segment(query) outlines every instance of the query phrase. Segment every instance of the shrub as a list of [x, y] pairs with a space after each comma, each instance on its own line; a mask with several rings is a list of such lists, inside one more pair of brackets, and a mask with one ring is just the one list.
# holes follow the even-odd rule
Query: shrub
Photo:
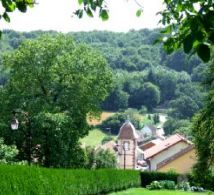
[[151, 171], [143, 171], [145, 172], [141, 172], [141, 185], [142, 187], [146, 187], [147, 185], [151, 184], [152, 181], [157, 181], [166, 180], [175, 181], [173, 182], [177, 183], [177, 179], [179, 175], [179, 174], [172, 172], [165, 173], [161, 172]]
[[152, 190], [167, 189], [171, 190], [175, 190], [176, 188], [175, 182], [173, 181], [167, 180], [163, 180], [161, 181], [154, 181], [149, 185], [146, 186], [147, 189]]
[[162, 188], [161, 184], [159, 184], [161, 183], [157, 181], [153, 181], [151, 184], [146, 186], [147, 189], [152, 190], [158, 190]]
[[114, 191], [126, 189], [132, 187], [140, 187], [140, 174], [138, 171], [128, 170], [115, 170], [111, 169], [89, 170], [78, 169], [74, 170], [64, 169], [52, 169], [33, 167], [22, 166], [18, 166], [0, 165], [0, 176], [1, 180], [0, 184], [1, 194], [14, 195], [25, 195], [29, 194], [44, 195], [42, 194], [50, 195], [54, 194], [58, 195], [63, 194], [87, 195], [100, 194], [105, 194]]
[[175, 190], [176, 188], [176, 186], [175, 181], [166, 180], [162, 180], [161, 182], [160, 180], [160, 185], [161, 185], [163, 189]]
[[113, 138], [112, 136], [106, 136], [102, 139], [101, 143], [104, 144], [114, 139]]
[[190, 183], [188, 182], [182, 182], [177, 185], [177, 189], [185, 191], [190, 191], [191, 190]]
[[203, 187], [195, 186], [191, 186], [190, 190], [191, 188], [191, 191], [196, 192], [205, 192], [204, 188]]

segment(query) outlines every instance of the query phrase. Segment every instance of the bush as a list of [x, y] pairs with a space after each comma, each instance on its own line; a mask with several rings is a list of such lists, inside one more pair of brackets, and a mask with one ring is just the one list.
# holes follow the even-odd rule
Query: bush
[[1, 180], [0, 184], [1, 194], [13, 195], [32, 194], [40, 195], [47, 194], [45, 195], [60, 194], [90, 195], [97, 194], [104, 194], [108, 193], [112, 191], [122, 190], [133, 187], [140, 187], [140, 174], [138, 171], [128, 170], [114, 170], [110, 169], [90, 170], [83, 170], [78, 169], [74, 170], [64, 169], [52, 169], [32, 167], [22, 166], [18, 166], [0, 165], [0, 176]]
[[161, 182], [155, 181], [154, 180], [151, 184], [146, 186], [147, 189], [152, 190], [157, 190], [162, 189], [162, 187], [160, 183]]
[[166, 180], [162, 180], [161, 182], [160, 180], [160, 185], [161, 185], [163, 189], [175, 190], [176, 188], [176, 186], [175, 181]]
[[190, 183], [188, 182], [182, 182], [177, 185], [177, 189], [185, 191], [190, 191], [191, 190]]
[[104, 144], [114, 139], [113, 138], [112, 136], [106, 136], [102, 139], [101, 143]]
[[145, 172], [141, 172], [141, 185], [142, 187], [146, 187], [147, 185], [151, 184], [152, 181], [157, 181], [166, 180], [175, 181], [173, 182], [177, 183], [177, 179], [179, 175], [179, 174], [172, 172], [165, 173], [161, 172], [151, 171], [143, 171]]
[[191, 191], [196, 192], [205, 192], [204, 188], [203, 187], [195, 186], [191, 186]]
[[173, 181], [167, 180], [163, 180], [161, 181], [154, 181], [149, 185], [146, 186], [147, 189], [152, 190], [167, 189], [171, 190], [175, 190], [176, 188], [175, 182]]
[[205, 171], [200, 174], [204, 174], [204, 176], [203, 177], [195, 174], [189, 174], [188, 177], [188, 181], [189, 181], [191, 186], [200, 186], [208, 190], [214, 191], [214, 173], [206, 172]]

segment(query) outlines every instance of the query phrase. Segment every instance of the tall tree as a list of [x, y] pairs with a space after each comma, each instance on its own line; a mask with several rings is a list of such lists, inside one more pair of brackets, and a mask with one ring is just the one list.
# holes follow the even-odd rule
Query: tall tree
[[194, 141], [196, 146], [197, 151], [198, 161], [197, 165], [195, 167], [195, 171], [197, 178], [201, 183], [203, 185], [206, 187], [214, 189], [213, 186], [213, 181], [211, 181], [209, 176], [213, 173], [214, 165], [214, 98], [213, 100], [214, 94], [214, 63], [212, 62], [209, 68], [209, 73], [207, 77], [207, 81], [206, 83], [209, 90], [208, 96], [207, 96], [204, 108], [200, 111], [200, 112], [194, 119], [194, 125], [192, 129]]
[[[96, 114], [99, 110], [100, 104], [105, 98], [110, 90], [112, 81], [111, 77], [112, 75], [105, 59], [99, 53], [84, 45], [77, 45], [71, 38], [62, 35], [55, 37], [44, 36], [36, 40], [29, 40], [25, 42], [15, 51], [5, 56], [3, 61], [5, 66], [10, 68], [9, 79], [6, 85], [1, 89], [0, 98], [1, 115], [0, 124], [0, 133], [5, 139], [6, 143], [16, 142], [20, 152], [21, 158], [25, 158], [28, 145], [26, 141], [28, 137], [29, 123], [31, 126], [33, 137], [33, 142], [32, 146], [40, 145], [40, 161], [46, 166], [64, 167], [75, 166], [82, 161], [81, 156], [81, 150], [79, 146], [78, 139], [88, 133], [88, 128], [86, 118], [88, 114]], [[20, 130], [12, 135], [9, 129], [9, 122], [11, 119], [11, 114], [12, 110], [20, 111], [20, 114], [16, 116], [20, 121]]]

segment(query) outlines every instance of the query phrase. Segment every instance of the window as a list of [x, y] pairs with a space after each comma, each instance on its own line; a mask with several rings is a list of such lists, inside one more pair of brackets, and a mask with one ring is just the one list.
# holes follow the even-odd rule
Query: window
[[130, 145], [129, 141], [124, 141], [123, 144], [123, 149], [126, 151], [130, 150]]

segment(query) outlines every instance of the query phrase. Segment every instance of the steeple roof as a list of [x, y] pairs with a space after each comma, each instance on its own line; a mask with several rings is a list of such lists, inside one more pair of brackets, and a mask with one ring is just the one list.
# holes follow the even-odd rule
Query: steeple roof
[[133, 139], [131, 140], [135, 139], [138, 139], [138, 134], [137, 136], [136, 130], [132, 123], [128, 120], [121, 126], [118, 137], [118, 139]]

